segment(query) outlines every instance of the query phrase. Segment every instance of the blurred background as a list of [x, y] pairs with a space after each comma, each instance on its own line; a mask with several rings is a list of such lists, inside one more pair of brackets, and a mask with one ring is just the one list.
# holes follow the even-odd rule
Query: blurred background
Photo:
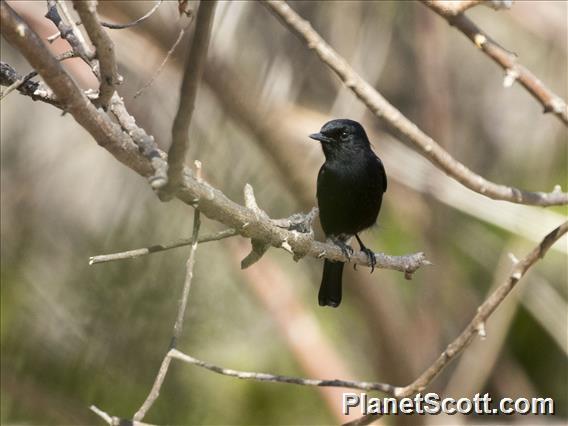
[[[178, 348], [196, 357], [229, 368], [317, 378], [343, 378], [406, 385], [416, 378], [463, 329], [490, 290], [506, 278], [511, 268], [510, 252], [520, 259], [547, 233], [567, 219], [567, 207], [543, 209], [494, 201], [467, 190], [443, 174], [412, 149], [382, 131], [384, 127], [307, 48], [260, 4], [242, 1], [218, 3], [207, 65], [192, 121], [190, 158], [202, 161], [205, 179], [242, 205], [244, 183], [253, 185], [260, 206], [276, 219], [315, 206], [315, 182], [323, 157], [320, 146], [306, 136], [330, 119], [344, 117], [362, 121], [387, 170], [389, 185], [377, 226], [362, 236], [368, 247], [397, 256], [423, 250], [434, 265], [420, 269], [409, 282], [398, 271], [345, 268], [343, 304], [336, 310], [320, 308], [316, 303], [322, 263], [312, 258], [295, 263], [286, 252], [273, 249], [251, 269], [239, 270], [251, 243], [239, 237], [199, 246], [184, 332]], [[187, 247], [132, 260], [88, 266], [89, 256], [165, 243], [191, 234], [193, 210], [179, 202], [161, 203], [144, 180], [117, 162], [66, 114], [13, 92], [1, 103], [1, 423], [6, 424], [101, 424], [88, 407], [93, 404], [114, 415], [130, 419], [146, 397], [168, 345], [182, 287]], [[402, 112], [472, 170], [493, 181], [535, 191], [551, 191], [556, 184], [567, 185], [567, 130], [555, 116], [542, 114], [542, 106], [517, 84], [505, 90], [502, 70], [434, 12], [416, 2], [293, 2], [291, 4], [352, 66]], [[568, 417], [567, 246], [565, 237], [534, 268], [487, 322], [487, 339], [478, 339], [433, 382], [429, 390], [457, 398], [487, 392], [493, 397], [553, 397], [557, 414], [553, 417], [390, 417], [379, 420], [384, 424], [565, 423]], [[340, 415], [342, 390], [245, 381], [222, 376], [174, 361], [160, 396], [144, 421], [160, 424], [331, 424], [353, 419]], [[164, 2], [151, 18], [132, 29], [110, 30], [124, 82], [118, 90], [130, 111], [164, 150], [168, 148], [183, 64], [193, 25], [153, 84], [135, 99], [134, 94], [151, 78], [187, 21], [178, 15], [177, 2]], [[485, 7], [474, 8], [467, 14], [560, 96], [567, 100], [567, 2], [519, 1], [509, 10], [497, 12]], [[154, 2], [101, 2], [99, 12], [109, 22], [127, 22], [144, 14]], [[11, 2], [12, 6], [45, 38], [57, 31], [45, 17], [45, 2]], [[64, 63], [83, 88], [96, 87], [94, 79], [78, 59]], [[30, 65], [2, 39], [2, 59], [25, 75]], [[222, 229], [222, 225], [204, 219], [202, 233]], [[68, 49], [61, 39], [50, 46], [56, 54]]]

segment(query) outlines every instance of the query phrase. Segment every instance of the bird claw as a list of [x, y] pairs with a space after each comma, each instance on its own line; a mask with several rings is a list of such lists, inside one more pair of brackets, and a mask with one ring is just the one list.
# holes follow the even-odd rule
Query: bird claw
[[377, 263], [376, 257], [373, 251], [365, 247], [361, 249], [366, 255], [368, 259], [369, 264], [371, 268], [371, 272], [372, 274], [374, 270]]
[[343, 244], [339, 244], [340, 250], [341, 248], [342, 253], [348, 260], [349, 263], [351, 261], [351, 257], [354, 251], [352, 247], [345, 243], [341, 243]]

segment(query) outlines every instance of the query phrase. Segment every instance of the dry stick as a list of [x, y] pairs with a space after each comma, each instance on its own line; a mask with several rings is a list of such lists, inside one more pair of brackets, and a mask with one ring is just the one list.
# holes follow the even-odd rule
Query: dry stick
[[80, 17], [90, 39], [96, 49], [96, 54], [99, 61], [100, 73], [100, 79], [99, 96], [96, 102], [97, 106], [101, 106], [106, 110], [112, 96], [115, 91], [115, 86], [119, 84], [121, 80], [118, 73], [114, 50], [114, 44], [102, 26], [96, 11], [97, 4], [95, 0], [84, 1], [80, 0], [74, 0], [74, 6]]
[[65, 19], [70, 26], [74, 35], [76, 36], [82, 46], [85, 46], [86, 49], [90, 50], [89, 46], [85, 37], [79, 28], [79, 24], [74, 21], [73, 17], [68, 9], [66, 1], [62, 0], [56, 0], [56, 3], [60, 8], [62, 12]]
[[172, 358], [178, 359], [189, 364], [198, 366], [222, 375], [234, 377], [241, 379], [268, 382], [284, 383], [320, 387], [336, 387], [356, 389], [371, 391], [378, 391], [389, 394], [395, 394], [397, 387], [389, 384], [374, 382], [355, 381], [336, 379], [325, 380], [294, 377], [255, 372], [242, 371], [224, 368], [195, 358], [176, 349], [172, 349], [168, 355]]
[[[124, 29], [132, 27], [144, 21], [152, 15], [158, 8], [161, 4], [163, 0], [158, 0], [151, 10], [141, 17], [131, 22], [123, 24], [118, 24], [101, 21], [101, 26], [111, 29]], [[51, 43], [61, 36], [60, 31], [46, 38], [48, 42]], [[80, 22], [76, 22], [71, 21], [76, 27], [83, 24]], [[63, 8], [65, 3], [58, 0], [58, 2]]]
[[119, 426], [123, 425], [136, 426], [157, 426], [152, 424], [135, 421], [128, 420], [119, 418], [119, 417], [109, 415], [109, 414], [95, 406], [96, 405], [92, 405], [88, 408], [111, 426]]
[[[24, 76], [20, 76], [9, 85], [0, 95], [0, 101], [2, 101], [8, 94], [17, 89], [20, 89], [21, 86], [37, 75], [37, 71], [33, 71]], [[2, 63], [3, 66], [8, 65], [3, 63]], [[4, 68], [1, 70], [4, 71]]]
[[[193, 269], [195, 261], [195, 255], [198, 243], [198, 236], [200, 225], [200, 214], [199, 209], [195, 209], [194, 213], [192, 238], [192, 242], [189, 255], [186, 264], [186, 272], [183, 290], [177, 314], [176, 320], [174, 324], [172, 338], [170, 344], [170, 350], [175, 349], [177, 341], [181, 335], [189, 293], [193, 276]], [[156, 378], [151, 390], [145, 401], [137, 412], [133, 416], [133, 421], [142, 421], [147, 412], [158, 398], [161, 388], [168, 371], [171, 360], [170, 352], [168, 352], [163, 360]]]
[[[89, 265], [127, 259], [132, 259], [143, 256], [159, 252], [173, 249], [189, 245], [193, 243], [193, 237], [191, 238], [181, 239], [171, 243], [155, 245], [143, 248], [135, 249], [123, 252], [93, 256], [89, 258]], [[238, 235], [237, 231], [233, 229], [228, 229], [216, 233], [203, 236], [198, 239], [198, 243], [202, 244], [207, 242], [216, 241]]]
[[3, 37], [20, 51], [53, 91], [65, 111], [73, 115], [76, 121], [91, 134], [98, 143], [114, 155], [117, 159], [144, 176], [149, 176], [152, 172], [151, 164], [139, 152], [138, 148], [129, 135], [122, 132], [121, 128], [106, 115], [95, 108], [87, 97], [43, 43], [41, 39], [17, 13], [11, 8], [7, 2], [0, 2], [1, 22], [0, 29]]
[[[17, 90], [23, 94], [31, 97], [35, 100], [41, 100], [59, 108], [61, 107], [53, 95], [50, 97], [45, 88], [40, 89], [41, 84], [37, 82], [29, 81], [33, 78], [38, 75], [37, 71], [33, 71], [24, 76], [18, 75], [14, 68], [8, 64], [0, 61], [0, 85], [4, 86], [9, 85], [0, 95], [0, 102], [10, 93], [15, 90]], [[57, 60], [61, 61], [79, 56], [75, 51], [71, 50], [63, 53], [57, 56]]]
[[[142, 176], [149, 177], [154, 176], [155, 170], [150, 159], [142, 153], [132, 137], [134, 129], [126, 132], [105, 113], [96, 109], [85, 95], [49, 51], [40, 38], [13, 10], [6, 2], [0, 2], [1, 22], [0, 29], [4, 38], [19, 50], [54, 92], [64, 109], [70, 113], [81, 126], [91, 134], [97, 143], [108, 151], [119, 161]], [[182, 186], [175, 195], [185, 203], [191, 205], [198, 205], [202, 214], [231, 228], [238, 230], [239, 234], [247, 238], [265, 241], [278, 248], [290, 247], [296, 258], [307, 256], [345, 262], [348, 260], [337, 246], [314, 241], [311, 234], [292, 231], [279, 227], [272, 221], [261, 218], [249, 209], [230, 200], [226, 195], [203, 180], [194, 179], [188, 168]], [[396, 270], [411, 274], [422, 266], [429, 264], [423, 252], [400, 256], [393, 256], [377, 253], [377, 267]], [[351, 255], [351, 263], [368, 266], [368, 258], [362, 251]], [[165, 154], [156, 147], [156, 151], [164, 158]]]
[[[475, 316], [458, 337], [451, 342], [433, 364], [428, 368], [415, 380], [409, 385], [396, 389], [395, 396], [399, 398], [407, 397], [423, 391], [448, 364], [468, 346], [476, 335], [485, 335], [485, 324], [490, 316], [512, 290], [518, 282], [535, 263], [544, 256], [551, 246], [563, 236], [568, 230], [568, 220], [551, 232], [527, 255], [523, 259], [515, 261], [511, 272], [505, 281], [496, 288], [491, 294], [478, 308]], [[368, 415], [348, 424], [353, 425], [365, 424], [376, 419], [374, 415]]]
[[560, 97], [554, 93], [547, 87], [528, 69], [517, 62], [517, 56], [503, 48], [466, 16], [462, 13], [456, 13], [452, 10], [448, 10], [444, 2], [427, 0], [421, 0], [425, 5], [442, 17], [451, 25], [455, 27], [459, 30], [490, 58], [504, 69], [506, 73], [504, 84], [507, 88], [516, 80], [538, 101], [542, 104], [545, 113], [552, 112], [566, 125], [568, 125], [568, 108], [565, 101]]
[[158, 0], [154, 6], [145, 14], [139, 18], [134, 21], [128, 23], [122, 24], [118, 24], [105, 22], [101, 22], [101, 25], [107, 28], [112, 29], [123, 29], [132, 27], [139, 24], [144, 21], [152, 15], [159, 7], [162, 4], [163, 0]]
[[397, 136], [417, 147], [426, 158], [439, 168], [465, 186], [470, 189], [493, 199], [504, 200], [521, 204], [545, 206], [568, 204], [568, 193], [556, 191], [550, 193], [538, 192], [530, 192], [507, 186], [494, 183], [478, 175], [456, 160], [441, 146], [437, 142], [427, 135], [392, 105], [377, 91], [357, 73], [353, 69], [340, 55], [333, 50], [311, 26], [309, 22], [303, 19], [283, 1], [275, 0], [266, 0], [262, 3], [278, 17], [279, 17], [286, 27], [303, 40], [308, 48], [314, 51], [325, 64], [338, 75], [341, 80], [375, 115], [383, 120]]
[[155, 80], [162, 71], [171, 56], [181, 41], [185, 32], [191, 23], [191, 20], [186, 26], [181, 28], [179, 33], [176, 39], [166, 54], [164, 58], [156, 70], [148, 81], [134, 94], [133, 98], [135, 99], [142, 94], [144, 90], [153, 84]]
[[183, 80], [180, 90], [180, 96], [178, 110], [172, 128], [172, 142], [168, 154], [168, 170], [169, 188], [174, 189], [182, 183], [184, 178], [184, 164], [189, 145], [189, 130], [198, 88], [200, 83], [207, 54], [216, 3], [216, 1], [201, 1], [197, 12], [195, 32], [185, 64]]
[[59, 31], [60, 36], [68, 42], [73, 50], [90, 66], [90, 61], [93, 55], [90, 48], [86, 43], [82, 35], [74, 25], [65, 23], [59, 14], [57, 8], [57, 4], [55, 0], [48, 0], [48, 10], [45, 17], [52, 21]]

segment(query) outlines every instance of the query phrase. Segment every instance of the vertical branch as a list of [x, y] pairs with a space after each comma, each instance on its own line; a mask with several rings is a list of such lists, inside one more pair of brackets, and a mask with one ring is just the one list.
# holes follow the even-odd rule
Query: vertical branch
[[97, 14], [96, 9], [97, 4], [96, 0], [83, 1], [75, 0], [74, 6], [78, 13], [91, 41], [95, 47], [100, 69], [100, 81], [99, 96], [96, 102], [97, 106], [101, 106], [106, 110], [117, 85], [120, 83], [120, 77], [117, 70], [114, 48], [114, 44], [102, 26]]
[[200, 213], [197, 207], [194, 211], [194, 220], [192, 238], [192, 242], [189, 256], [186, 263], [186, 272], [184, 286], [176, 320], [173, 331], [172, 339], [170, 345], [170, 349], [175, 348], [182, 331], [188, 297], [193, 276], [193, 269], [195, 261], [195, 254], [198, 243], [198, 234], [200, 226]]
[[201, 1], [197, 14], [195, 32], [185, 64], [178, 109], [172, 128], [172, 142], [168, 153], [169, 171], [168, 169], [169, 189], [173, 188], [183, 181], [184, 162], [189, 146], [189, 138], [188, 134], [194, 108], [197, 91], [201, 78], [207, 53], [216, 1]]
[[183, 322], [187, 305], [187, 301], [193, 276], [193, 269], [195, 262], [195, 255], [198, 243], [198, 237], [200, 225], [200, 214], [199, 209], [194, 209], [194, 216], [192, 238], [192, 242], [189, 255], [186, 264], [186, 271], [183, 290], [178, 309], [176, 320], [174, 325], [172, 337], [168, 352], [163, 359], [159, 370], [153, 385], [146, 399], [138, 411], [134, 414], [133, 418], [134, 422], [141, 421], [152, 406], [159, 396], [160, 391], [168, 371], [171, 360], [170, 350], [175, 349], [177, 341], [181, 334], [183, 326]]

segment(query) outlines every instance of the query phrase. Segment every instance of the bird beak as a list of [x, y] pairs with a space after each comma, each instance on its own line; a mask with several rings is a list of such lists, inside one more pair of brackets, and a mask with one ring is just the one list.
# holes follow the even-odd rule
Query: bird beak
[[310, 138], [321, 142], [324, 143], [331, 142], [332, 140], [332, 139], [326, 136], [321, 133], [316, 133], [309, 135]]

